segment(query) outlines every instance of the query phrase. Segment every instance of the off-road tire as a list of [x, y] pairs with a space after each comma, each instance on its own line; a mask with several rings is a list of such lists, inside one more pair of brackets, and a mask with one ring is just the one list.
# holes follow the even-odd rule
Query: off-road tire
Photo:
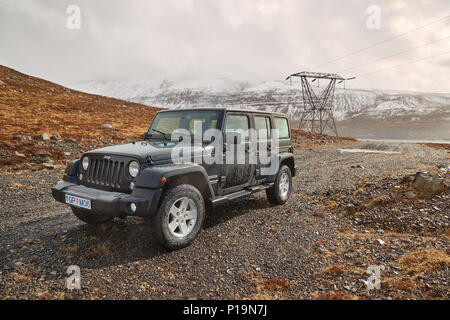
[[[292, 175], [290, 170], [288, 166], [284, 165], [283, 165], [278, 172], [275, 178], [274, 185], [274, 186], [266, 190], [266, 193], [268, 201], [273, 205], [281, 205], [287, 202], [291, 193], [292, 189]], [[283, 196], [280, 190], [280, 184], [281, 180], [284, 175], [287, 175], [289, 184], [289, 188], [286, 196]]]
[[[152, 233], [153, 233], [156, 240], [165, 247], [170, 250], [177, 250], [190, 245], [194, 240], [196, 238], [202, 227], [205, 215], [205, 203], [202, 195], [198, 189], [191, 185], [183, 184], [185, 185], [179, 185], [164, 192], [162, 196], [163, 197], [158, 210], [155, 216], [151, 220]], [[194, 202], [197, 212], [197, 217], [193, 229], [185, 237], [179, 238], [175, 237], [170, 231], [168, 226], [170, 213], [168, 212], [176, 202], [186, 197]]]
[[99, 213], [84, 209], [80, 208], [72, 207], [71, 208], [74, 214], [77, 218], [90, 225], [99, 225], [107, 222], [113, 219], [113, 218], [104, 214]]

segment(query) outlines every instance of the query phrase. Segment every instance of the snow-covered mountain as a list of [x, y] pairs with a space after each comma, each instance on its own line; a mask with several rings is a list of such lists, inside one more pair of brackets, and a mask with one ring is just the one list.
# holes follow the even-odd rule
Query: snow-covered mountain
[[[83, 82], [68, 86], [81, 91], [108, 96], [153, 106], [167, 108], [237, 107], [280, 112], [288, 114], [294, 121], [300, 117], [302, 108], [302, 96], [299, 83], [295, 83], [291, 86], [288, 81], [267, 81], [259, 83], [252, 83], [224, 78], [204, 79], [188, 77], [181, 77], [174, 80], [160, 79], [137, 81], [126, 81], [116, 80]], [[389, 138], [416, 139], [421, 138], [446, 140], [450, 139], [450, 94], [423, 93], [373, 90], [345, 89], [337, 87], [335, 94], [335, 109], [334, 114], [341, 127], [340, 131], [346, 134], [357, 136], [387, 138], [381, 130], [373, 130], [382, 123], [398, 124], [399, 130], [388, 131]], [[422, 128], [417, 132], [410, 129], [408, 134], [398, 133], [418, 125]], [[319, 94], [324, 87], [313, 87]], [[368, 128], [367, 132], [364, 131], [364, 126]]]

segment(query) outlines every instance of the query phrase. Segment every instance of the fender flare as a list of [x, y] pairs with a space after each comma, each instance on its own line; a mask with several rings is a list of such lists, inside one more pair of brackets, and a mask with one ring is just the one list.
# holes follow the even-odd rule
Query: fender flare
[[79, 167], [80, 162], [79, 158], [78, 160], [74, 160], [69, 163], [66, 168], [63, 177], [63, 181], [65, 181], [73, 183], [77, 183], [77, 175]]
[[[286, 163], [286, 161], [290, 161], [291, 162], [288, 166], [290, 167], [292, 176], [293, 178], [296, 174], [295, 165], [294, 155], [295, 154], [286, 152], [287, 153], [280, 153], [278, 156], [279, 164], [277, 172], [277, 174], [283, 163]], [[274, 182], [276, 177], [276, 173], [275, 175], [269, 176], [267, 179], [268, 182]]]
[[[195, 176], [195, 181], [192, 181], [194, 186], [199, 185], [203, 186], [200, 191], [206, 192], [206, 198], [214, 198], [214, 192], [210, 183], [208, 175], [205, 169], [201, 166], [194, 163], [188, 164], [173, 164], [153, 166], [144, 169], [138, 176], [136, 180], [136, 187], [153, 189], [158, 188], [163, 188], [165, 184], [170, 184], [171, 180], [173, 181], [179, 178]], [[162, 177], [166, 177], [166, 182], [162, 184], [160, 180]]]

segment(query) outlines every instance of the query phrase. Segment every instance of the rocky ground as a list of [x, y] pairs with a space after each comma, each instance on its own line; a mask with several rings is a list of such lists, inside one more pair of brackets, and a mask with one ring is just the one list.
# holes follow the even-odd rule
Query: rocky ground
[[[292, 299], [448, 299], [449, 237], [450, 196], [448, 188], [436, 195], [424, 195], [412, 187], [409, 175], [426, 170], [437, 173], [437, 166], [450, 161], [448, 150], [410, 144], [371, 144], [347, 140], [335, 141], [321, 137], [308, 138], [308, 143], [297, 142], [296, 161], [298, 171], [290, 201], [282, 206], [270, 206], [261, 193], [209, 211], [203, 230], [196, 241], [189, 247], [172, 253], [154, 243], [147, 224], [139, 219], [117, 220], [97, 228], [88, 226], [77, 220], [67, 206], [58, 203], [51, 198], [50, 187], [62, 177], [62, 170], [12, 171], [0, 176], [0, 298], [9, 299]], [[81, 267], [81, 290], [65, 290], [67, 268], [70, 264]], [[381, 269], [381, 289], [368, 291], [364, 282], [370, 277], [365, 270], [373, 264]], [[362, 154], [340, 153], [338, 148], [354, 148], [398, 151], [402, 154]]]

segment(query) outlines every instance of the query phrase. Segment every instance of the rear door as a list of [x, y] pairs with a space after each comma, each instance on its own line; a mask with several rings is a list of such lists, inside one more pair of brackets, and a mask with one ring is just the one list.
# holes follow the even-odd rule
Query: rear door
[[271, 145], [271, 131], [272, 127], [271, 120], [270, 116], [261, 114], [255, 114], [253, 118], [254, 120], [254, 127], [256, 131], [257, 141], [257, 169], [256, 171], [257, 179], [262, 178], [261, 173], [261, 168], [270, 167]]
[[275, 129], [278, 129], [279, 141], [279, 153], [287, 152], [291, 152], [292, 148], [289, 123], [287, 118], [279, 116], [275, 116], [273, 117], [274, 121], [274, 125]]

